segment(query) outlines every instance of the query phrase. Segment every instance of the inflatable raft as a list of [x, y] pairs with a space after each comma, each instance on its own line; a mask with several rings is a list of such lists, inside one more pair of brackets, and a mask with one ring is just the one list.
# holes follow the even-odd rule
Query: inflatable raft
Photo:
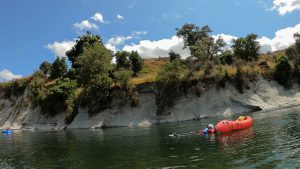
[[216, 131], [219, 132], [223, 133], [227, 132], [231, 132], [237, 130], [245, 129], [251, 126], [252, 126], [253, 121], [252, 117], [248, 116], [242, 116], [235, 120], [236, 121], [223, 120], [217, 123], [217, 125], [215, 127]]

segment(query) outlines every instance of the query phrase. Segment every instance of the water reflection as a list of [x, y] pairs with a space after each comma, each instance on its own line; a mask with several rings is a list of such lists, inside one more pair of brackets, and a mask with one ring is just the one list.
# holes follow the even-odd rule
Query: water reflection
[[230, 145], [239, 143], [244, 142], [249, 142], [254, 139], [254, 134], [253, 127], [248, 128], [243, 130], [227, 133], [224, 133], [218, 134], [217, 139], [221, 146], [224, 147], [230, 146]]

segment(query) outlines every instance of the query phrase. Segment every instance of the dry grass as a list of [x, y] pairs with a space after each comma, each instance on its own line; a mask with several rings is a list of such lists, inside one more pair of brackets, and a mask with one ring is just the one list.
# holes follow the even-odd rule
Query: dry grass
[[154, 82], [156, 77], [156, 76], [161, 69], [163, 65], [165, 65], [169, 60], [169, 58], [160, 58], [156, 59], [152, 58], [153, 59], [145, 59], [144, 62], [144, 66], [142, 72], [136, 77], [132, 78], [131, 82], [136, 85], [139, 84], [141, 84], [149, 82]]

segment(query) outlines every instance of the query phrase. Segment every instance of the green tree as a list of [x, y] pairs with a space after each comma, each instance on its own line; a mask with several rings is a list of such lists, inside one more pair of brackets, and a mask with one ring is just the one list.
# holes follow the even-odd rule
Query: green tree
[[110, 89], [113, 81], [112, 80], [107, 74], [101, 73], [103, 74], [98, 74], [94, 75], [92, 79], [89, 82], [89, 87], [84, 89], [84, 104], [86, 104], [87, 105], [89, 114], [91, 115], [100, 111], [104, 109], [109, 107], [111, 102], [111, 93]]
[[292, 62], [294, 65], [294, 74], [300, 83], [300, 34], [296, 34], [294, 35], [295, 39], [295, 43], [288, 48], [285, 52], [288, 57]]
[[189, 47], [192, 57], [196, 58], [199, 62], [204, 62], [208, 60], [212, 60], [222, 52], [222, 48], [226, 45], [225, 44], [222, 38], [219, 37], [216, 41], [212, 36], [209, 35], [212, 31], [209, 26], [206, 25], [201, 28], [193, 24], [186, 24], [181, 27], [182, 28], [177, 28], [177, 35], [178, 37], [182, 37], [184, 41], [184, 47]]
[[131, 68], [134, 73], [134, 74], [132, 75], [137, 76], [138, 73], [142, 70], [143, 66], [143, 60], [140, 55], [139, 55], [137, 51], [132, 51], [129, 56], [129, 59], [131, 63], [132, 68]]
[[289, 87], [291, 85], [292, 73], [292, 68], [287, 58], [288, 57], [281, 56], [277, 61], [277, 65], [276, 65], [274, 77], [277, 82], [285, 87]]
[[171, 62], [176, 59], [180, 59], [181, 58], [180, 54], [173, 52], [175, 51], [171, 51], [169, 52], [169, 56], [170, 62]]
[[42, 62], [42, 63], [39, 67], [40, 71], [46, 76], [49, 76], [51, 72], [51, 63], [47, 62], [49, 61], [46, 61]]
[[79, 56], [84, 52], [84, 48], [90, 47], [96, 45], [103, 45], [102, 41], [100, 37], [100, 36], [92, 34], [91, 32], [87, 32], [87, 34], [80, 36], [76, 41], [76, 43], [72, 49], [66, 52], [66, 54], [68, 58], [72, 65], [72, 68], [75, 68], [79, 66], [77, 64], [76, 66], [76, 61]]
[[216, 59], [215, 58], [222, 52], [222, 48], [226, 45], [225, 44], [222, 38], [219, 37], [216, 41], [215, 41], [213, 37], [203, 37], [196, 42], [196, 44], [190, 47], [191, 52], [192, 56], [193, 56], [198, 59], [198, 61], [206, 62], [205, 61]]
[[124, 69], [120, 69], [122, 70], [115, 71], [114, 74], [113, 72], [114, 76], [115, 83], [118, 83], [122, 89], [127, 90], [129, 90], [131, 86], [130, 80], [131, 76], [133, 73], [133, 71]]
[[91, 80], [94, 79], [94, 76], [102, 75], [103, 74], [107, 77], [110, 71], [111, 71], [112, 67], [111, 60], [112, 62], [112, 56], [111, 52], [103, 45], [97, 44], [99, 45], [88, 46], [90, 47], [85, 48], [83, 52], [78, 58], [76, 62], [77, 66], [78, 64], [79, 66], [77, 69], [78, 76], [77, 76], [79, 84], [88, 87]]
[[234, 43], [232, 47], [234, 52], [234, 55], [244, 60], [249, 61], [253, 60], [257, 60], [259, 56], [259, 51], [260, 47], [259, 42], [256, 41], [256, 40], [258, 36], [255, 34], [249, 34], [244, 38], [239, 38], [233, 41]]
[[209, 37], [209, 33], [213, 32], [212, 31], [208, 25], [206, 25], [201, 28], [193, 24], [185, 24], [180, 28], [176, 28], [177, 33], [176, 33], [178, 37], [182, 37], [184, 40], [184, 47], [189, 47], [195, 45], [198, 40], [203, 38], [205, 37]]
[[62, 57], [57, 57], [53, 63], [52, 62], [51, 69], [51, 73], [50, 77], [53, 79], [59, 78], [63, 76], [67, 73], [68, 69], [66, 62], [66, 59]]
[[175, 100], [180, 96], [180, 92], [182, 87], [182, 81], [184, 78], [184, 65], [179, 61], [181, 60], [175, 60], [172, 62], [167, 63], [162, 69], [161, 69], [156, 78], [155, 85], [156, 83], [156, 104], [158, 109], [157, 110], [158, 115], [162, 115], [166, 108], [170, 108], [175, 105]]
[[130, 53], [126, 51], [119, 51], [115, 54], [116, 60], [116, 65], [117, 69], [126, 68], [124, 69], [129, 69], [131, 66], [129, 59]]
[[233, 60], [234, 57], [232, 51], [225, 51], [225, 52], [221, 54], [220, 59], [221, 64], [226, 64], [231, 65], [233, 63], [234, 59]]
[[77, 87], [77, 83], [75, 80], [71, 80], [67, 78], [65, 79], [59, 79], [54, 86], [53, 86], [48, 90], [46, 95], [40, 102], [41, 109], [43, 113], [49, 115], [53, 116], [63, 111], [67, 110], [68, 107], [74, 107], [74, 102], [67, 102], [68, 99], [75, 96], [74, 95], [75, 91]]

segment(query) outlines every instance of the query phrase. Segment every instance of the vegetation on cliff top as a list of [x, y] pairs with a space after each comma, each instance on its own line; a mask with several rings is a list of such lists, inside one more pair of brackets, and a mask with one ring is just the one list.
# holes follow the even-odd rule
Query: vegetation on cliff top
[[129, 102], [134, 106], [138, 106], [139, 101], [138, 96], [138, 92], [135, 87], [137, 85], [155, 82], [155, 87], [154, 92], [156, 96], [157, 111], [158, 115], [162, 115], [176, 103], [177, 98], [181, 97], [183, 93], [192, 90], [199, 96], [212, 85], [216, 85], [225, 88], [227, 83], [231, 83], [236, 86], [237, 90], [241, 93], [257, 80], [258, 75], [271, 80], [273, 79], [288, 89], [295, 81], [300, 82], [300, 34], [295, 35], [295, 43], [285, 51], [280, 51], [270, 54], [259, 54], [260, 46], [256, 39], [258, 35], [252, 34], [234, 40], [232, 46], [228, 47], [221, 38], [215, 39], [209, 34], [213, 31], [207, 26], [199, 27], [193, 24], [185, 24], [181, 28], [177, 28], [177, 36], [183, 38], [184, 42], [184, 47], [190, 50], [191, 56], [187, 58], [183, 58], [178, 54], [172, 51], [169, 54], [169, 58], [147, 59], [143, 60], [139, 54], [135, 51], [130, 52], [122, 51], [114, 53], [106, 48], [101, 39], [100, 36], [89, 33], [79, 37], [75, 45], [70, 51], [66, 52], [66, 56], [71, 64], [70, 68], [67, 67], [66, 59], [57, 57], [53, 63], [43, 62], [35, 73], [31, 77], [11, 81], [0, 84], [1, 95], [6, 99], [23, 94], [26, 88], [30, 91], [30, 98], [33, 108], [40, 107], [43, 113], [53, 116], [60, 112], [67, 112], [65, 123], [70, 123], [76, 115], [79, 107], [87, 107], [91, 115], [105, 109], [110, 107], [112, 102], [118, 100], [119, 105], [122, 106]]

